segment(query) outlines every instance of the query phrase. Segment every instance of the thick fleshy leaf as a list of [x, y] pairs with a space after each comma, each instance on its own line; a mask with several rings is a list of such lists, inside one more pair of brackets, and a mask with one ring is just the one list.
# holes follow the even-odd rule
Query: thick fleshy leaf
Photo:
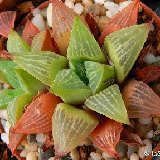
[[20, 86], [18, 79], [15, 73], [15, 68], [17, 67], [17, 63], [16, 65], [13, 61], [0, 60], [0, 69], [1, 71], [4, 75], [11, 86], [15, 88], [19, 88]]
[[91, 94], [91, 92], [90, 88], [83, 83], [73, 70], [69, 69], [64, 69], [60, 71], [59, 71], [51, 88], [51, 92], [61, 97], [62, 100], [67, 103], [72, 104], [76, 104], [83, 103], [87, 97], [88, 98]]
[[25, 106], [26, 106], [32, 102], [32, 99], [34, 95], [33, 94], [29, 94], [25, 93], [23, 94], [22, 94], [13, 99], [8, 105], [7, 110], [8, 120], [12, 127], [14, 127], [14, 126], [16, 123], [21, 117], [25, 108]]
[[11, 60], [13, 56], [5, 50], [0, 50], [0, 58], [4, 60]]
[[32, 51], [51, 51], [55, 52], [56, 50], [52, 43], [52, 40], [50, 32], [47, 30], [45, 31], [43, 31], [37, 34], [33, 39], [31, 47]]
[[0, 92], [0, 109], [8, 108], [7, 107], [7, 106], [9, 103], [11, 101], [16, 97], [21, 94], [23, 93], [21, 89], [5, 89], [1, 91]]
[[88, 77], [89, 81], [89, 85], [93, 93], [93, 94], [98, 93], [102, 90], [108, 87], [112, 84], [113, 84], [115, 75], [114, 68], [113, 66], [112, 66], [101, 64], [97, 62], [89, 61], [85, 61], [86, 75]]
[[73, 22], [76, 15], [76, 13], [71, 9], [66, 6], [62, 1], [58, 0], [52, 0], [52, 23], [53, 35], [57, 44], [61, 54], [66, 55], [68, 46], [69, 44], [70, 34], [72, 27]]
[[104, 46], [109, 56], [110, 60], [114, 63], [115, 69], [117, 75], [117, 79], [118, 83], [122, 83], [123, 81], [126, 77], [133, 66], [139, 54], [143, 47], [143, 46], [147, 39], [149, 30], [149, 24], [140, 24], [142, 25], [137, 25], [122, 29], [118, 31], [112, 33], [108, 36], [106, 38], [104, 44]]
[[150, 19], [153, 19], [153, 21], [157, 26], [158, 27], [160, 28], [160, 18], [153, 10], [143, 3], [141, 1], [140, 5], [142, 8], [145, 14], [146, 15], [150, 17]]
[[6, 77], [2, 71], [0, 71], [0, 83], [4, 83], [9, 84], [9, 83]]
[[125, 86], [122, 93], [125, 104], [128, 112], [129, 118], [143, 118], [147, 117], [160, 116], [160, 99], [158, 95], [146, 84], [140, 81], [132, 80]]
[[87, 86], [89, 83], [89, 81], [87, 77], [86, 76], [86, 71], [84, 63], [84, 61], [75, 60], [71, 60], [70, 62], [69, 60], [69, 65], [72, 70], [78, 75], [82, 82], [83, 81]]
[[33, 37], [34, 37], [40, 32], [38, 28], [29, 20], [28, 20], [23, 31], [22, 35], [23, 39], [27, 42], [27, 44], [31, 45]]
[[10, 132], [9, 135], [9, 145], [8, 146], [12, 152], [13, 156], [14, 155], [18, 146], [20, 145], [23, 140], [24, 138], [25, 140], [26, 135], [22, 134], [15, 134]]
[[120, 140], [120, 135], [122, 131], [123, 128], [121, 123], [117, 122], [113, 120], [109, 119], [106, 118], [105, 120], [96, 127], [90, 135], [90, 137], [94, 144], [103, 151], [106, 152], [110, 155], [116, 158], [120, 157], [119, 156], [115, 148], [116, 148], [116, 146]]
[[86, 106], [90, 109], [95, 111], [106, 116], [107, 117], [116, 121], [119, 122], [126, 124], [129, 124], [129, 121], [126, 108], [125, 107], [118, 85], [114, 84], [100, 92], [100, 93], [89, 97], [85, 102], [85, 106]]
[[31, 49], [29, 45], [20, 37], [16, 31], [12, 30], [8, 36], [7, 47], [8, 52], [14, 54], [14, 53], [23, 54], [31, 51]]
[[61, 102], [61, 101], [59, 98], [52, 94], [48, 92], [49, 93], [44, 94], [40, 96], [28, 106], [25, 112], [22, 116], [20, 120], [16, 123], [15, 127], [11, 130], [13, 133], [30, 134], [42, 133], [46, 133], [52, 130], [52, 116], [55, 108], [57, 104]]
[[129, 146], [135, 146], [135, 145], [140, 147], [144, 146], [143, 142], [140, 138], [138, 134], [136, 134], [132, 133], [125, 129], [123, 129], [121, 136], [121, 140], [126, 144]]
[[79, 109], [75, 107], [64, 103], [59, 103], [61, 104], [58, 104], [53, 115], [52, 122], [52, 132], [55, 146], [56, 156], [63, 156], [78, 146], [91, 132], [96, 127], [98, 123], [98, 119], [92, 115], [91, 115], [87, 112], [81, 109]]
[[5, 37], [7, 38], [9, 33], [10, 33], [11, 29], [15, 28], [14, 27], [14, 23], [16, 18], [16, 12], [14, 11], [4, 11], [6, 12], [1, 12], [0, 15], [0, 34]]
[[14, 56], [14, 61], [25, 70], [30, 74], [35, 77], [39, 80], [45, 84], [50, 85], [53, 81], [56, 75], [59, 71], [67, 65], [67, 61], [65, 57], [58, 55], [52, 52], [48, 52], [42, 51], [44, 52], [40, 51], [42, 52], [31, 52], [27, 54], [20, 55], [20, 54]]
[[134, 0], [131, 4], [120, 12], [115, 15], [110, 21], [108, 21], [103, 31], [99, 40], [100, 45], [103, 45], [104, 41], [106, 37], [107, 36], [111, 33], [121, 29], [127, 27], [134, 25], [137, 23], [138, 12], [139, 6], [139, 0]]
[[97, 42], [94, 38], [90, 31], [89, 30], [85, 25], [80, 19], [81, 18], [76, 17], [73, 24], [70, 40], [69, 45], [67, 52], [67, 56], [69, 60], [84, 60], [82, 61], [88, 60], [95, 61], [103, 63], [105, 63], [106, 60], [104, 55], [101, 50]]
[[15, 72], [19, 81], [19, 83], [21, 87], [21, 88], [25, 93], [29, 93], [38, 94], [38, 93], [46, 88], [46, 85], [45, 85], [41, 82], [35, 78], [30, 74], [24, 70], [19, 68], [20, 69], [17, 68], [16, 70], [15, 68]]

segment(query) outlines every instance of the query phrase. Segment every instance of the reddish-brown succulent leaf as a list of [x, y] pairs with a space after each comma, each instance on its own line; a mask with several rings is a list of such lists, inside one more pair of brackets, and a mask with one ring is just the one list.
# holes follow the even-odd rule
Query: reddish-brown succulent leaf
[[121, 140], [126, 144], [129, 146], [136, 146], [134, 145], [139, 146], [141, 147], [142, 146], [144, 146], [144, 145], [138, 134], [135, 134], [130, 132], [125, 129], [124, 128], [121, 134]]
[[152, 65], [148, 66], [147, 66], [141, 69], [137, 67], [134, 71], [134, 75], [136, 79], [145, 82], [143, 83], [148, 83], [153, 82], [159, 79], [157, 78], [160, 78], [160, 68], [159, 66], [155, 66]]
[[103, 151], [106, 152], [117, 159], [119, 155], [115, 149], [116, 146], [120, 140], [120, 135], [122, 131], [123, 128], [121, 123], [117, 122], [113, 120], [109, 119], [106, 118], [103, 122], [96, 127], [90, 135], [90, 137], [95, 145]]
[[129, 118], [142, 118], [149, 117], [160, 116], [160, 99], [158, 95], [146, 84], [140, 81], [135, 80], [131, 80], [124, 88], [122, 92], [124, 103], [125, 101], [126, 108], [128, 112]]
[[153, 9], [151, 9], [143, 3], [141, 1], [140, 6], [142, 7], [145, 14], [146, 15], [150, 17], [152, 20], [153, 18], [154, 23], [156, 24], [159, 29], [160, 27], [160, 17], [153, 11], [151, 10]]
[[42, 9], [47, 8], [50, 2], [51, 1], [47, 1], [43, 3], [38, 6], [39, 9]]
[[28, 20], [23, 31], [22, 35], [24, 40], [30, 45], [31, 45], [33, 37], [34, 37], [40, 32], [38, 28], [29, 20]]
[[99, 37], [99, 31], [98, 26], [95, 20], [95, 19], [91, 13], [86, 13], [85, 20], [89, 27], [91, 31], [91, 32], [95, 38], [97, 41]]
[[25, 112], [22, 116], [20, 120], [16, 123], [15, 127], [11, 130], [13, 133], [30, 134], [42, 133], [46, 133], [52, 130], [52, 116], [55, 108], [57, 104], [61, 102], [61, 101], [59, 98], [52, 94], [48, 92], [49, 93], [44, 94], [39, 97], [29, 105], [28, 106]]
[[53, 46], [52, 42], [52, 38], [50, 33], [49, 30], [45, 30], [47, 31], [43, 31], [39, 33], [33, 38], [32, 45], [32, 50], [37, 51], [49, 51], [56, 52], [56, 48]]
[[0, 58], [7, 60], [9, 60], [13, 58], [13, 55], [12, 55], [5, 50], [1, 50], [0, 53]]
[[10, 33], [11, 29], [15, 28], [14, 27], [14, 23], [16, 18], [16, 12], [14, 11], [4, 11], [6, 12], [1, 12], [0, 15], [0, 34], [5, 37], [7, 38], [9, 33]]
[[25, 138], [27, 136], [24, 134], [19, 134], [11, 133], [10, 131], [9, 136], [9, 145], [8, 146], [12, 152], [13, 156], [16, 152], [16, 150], [17, 148]]
[[104, 42], [106, 36], [107, 36], [111, 33], [123, 28], [131, 26], [136, 24], [137, 22], [138, 11], [139, 5], [139, 0], [134, 0], [131, 4], [120, 12], [115, 15], [110, 21], [108, 21], [99, 39], [99, 44], [102, 46]]
[[1, 121], [0, 124], [0, 133], [3, 133], [4, 131], [3, 127], [2, 126]]
[[[153, 152], [152, 154], [151, 152], [150, 155], [144, 158], [143, 160], [151, 160], [153, 158], [153, 154], [154, 153], [154, 155], [157, 153], [159, 156], [160, 146], [160, 141], [155, 148], [154, 147]], [[158, 156], [157, 155], [157, 157], [158, 157]], [[157, 158], [157, 160], [158, 160], [158, 159]]]
[[65, 55], [66, 54], [69, 43], [71, 28], [72, 30], [72, 25], [75, 17], [77, 14], [71, 9], [66, 6], [62, 1], [58, 0], [52, 0], [52, 19], [52, 23], [53, 35], [59, 49], [61, 54]]

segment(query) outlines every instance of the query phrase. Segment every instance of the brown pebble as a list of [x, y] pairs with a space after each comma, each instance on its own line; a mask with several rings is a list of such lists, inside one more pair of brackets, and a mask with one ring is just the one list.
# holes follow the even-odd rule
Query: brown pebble
[[101, 32], [103, 31], [106, 25], [109, 20], [109, 18], [105, 16], [101, 16], [98, 21], [98, 26]]
[[106, 14], [106, 9], [103, 4], [100, 9], [100, 16], [105, 16]]

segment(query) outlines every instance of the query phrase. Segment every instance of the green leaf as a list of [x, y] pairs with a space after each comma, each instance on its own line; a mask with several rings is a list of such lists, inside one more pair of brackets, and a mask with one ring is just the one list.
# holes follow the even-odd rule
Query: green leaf
[[56, 155], [60, 155], [63, 156], [78, 146], [85, 138], [89, 136], [89, 135], [94, 129], [97, 125], [98, 123], [98, 119], [92, 115], [91, 115], [87, 112], [81, 109], [78, 109], [73, 106], [63, 103], [59, 103], [61, 104], [58, 104], [53, 115], [52, 128], [53, 133], [52, 131], [55, 146], [56, 154]]
[[11, 101], [17, 96], [23, 93], [24, 92], [20, 89], [5, 89], [1, 91], [0, 92], [0, 109], [2, 109], [6, 108], [10, 101]]
[[53, 82], [57, 73], [63, 68], [65, 68], [67, 64], [67, 59], [64, 57], [56, 54], [52, 52], [48, 52], [43, 51], [39, 52], [31, 52], [27, 54], [20, 55], [16, 55], [14, 56], [14, 60], [21, 68], [25, 70], [30, 74], [45, 84], [50, 86]]
[[24, 70], [19, 68], [18, 67], [15, 71], [17, 76], [19, 80], [20, 85], [22, 90], [27, 93], [33, 93], [38, 94], [39, 91], [41, 91], [46, 88], [46, 85], [45, 85], [30, 74]]
[[29, 94], [25, 93], [21, 95], [20, 95], [15, 98], [9, 103], [7, 108], [8, 120], [12, 126], [13, 128], [16, 123], [21, 117], [23, 113], [24, 109], [24, 107], [31, 103], [32, 99], [34, 95], [35, 94]]
[[1, 71], [5, 76], [11, 86], [15, 88], [19, 88], [20, 86], [19, 82], [15, 73], [15, 68], [17, 67], [17, 63], [16, 65], [13, 61], [1, 60], [0, 61], [0, 69]]
[[116, 85], [111, 85], [111, 86], [105, 89], [98, 94], [92, 96], [88, 98], [85, 102], [85, 106], [89, 107], [88, 108], [97, 112], [104, 115], [109, 118], [114, 120], [125, 124], [129, 124], [129, 121], [126, 108], [125, 109], [125, 105], [123, 101], [122, 96], [119, 89], [118, 85], [114, 84]]
[[0, 82], [3, 83], [9, 84], [9, 83], [6, 77], [2, 71], [0, 71]]
[[95, 61], [103, 63], [107, 62], [106, 61], [105, 57], [100, 48], [97, 42], [94, 38], [90, 31], [89, 30], [85, 25], [80, 19], [81, 18], [76, 17], [73, 24], [70, 40], [69, 45], [67, 52], [67, 56], [69, 60], [84, 60], [82, 61], [88, 60]]
[[102, 90], [108, 87], [112, 84], [113, 84], [115, 75], [114, 68], [113, 66], [112, 66], [101, 64], [97, 62], [89, 61], [87, 61], [83, 64], [85, 64], [86, 72], [86, 74], [89, 80], [89, 85], [93, 93], [93, 94], [98, 93]]
[[22, 39], [16, 31], [12, 30], [8, 36], [7, 47], [8, 52], [14, 54], [14, 53], [23, 54], [31, 51], [31, 49], [29, 45]]
[[126, 77], [133, 66], [139, 54], [143, 47], [143, 46], [147, 39], [149, 31], [149, 24], [140, 24], [142, 25], [137, 25], [122, 29], [112, 33], [108, 36], [106, 37], [104, 45], [105, 48], [108, 53], [110, 60], [114, 63], [115, 67], [115, 70], [117, 75], [117, 79], [118, 83], [122, 83], [123, 81]]
[[70, 62], [69, 60], [69, 65], [72, 70], [76, 73], [83, 82], [87, 85], [89, 84], [89, 81], [87, 77], [86, 76], [86, 70], [84, 64], [84, 62], [82, 61], [75, 60], [71, 60]]
[[64, 102], [72, 104], [76, 104], [84, 102], [86, 98], [87, 98], [91, 95], [91, 91], [90, 88], [83, 83], [73, 70], [69, 69], [64, 69], [60, 71], [59, 71], [51, 88], [51, 92], [61, 97], [61, 98]]

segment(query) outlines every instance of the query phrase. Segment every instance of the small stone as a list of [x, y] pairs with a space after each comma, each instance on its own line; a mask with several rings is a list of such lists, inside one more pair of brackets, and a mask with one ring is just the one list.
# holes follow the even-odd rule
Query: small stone
[[42, 12], [40, 12], [43, 17], [43, 18], [47, 19], [47, 8], [45, 8], [40, 11]]
[[109, 10], [113, 9], [111, 8], [116, 4], [114, 2], [106, 1], [104, 4], [105, 8]]
[[28, 152], [25, 148], [20, 154], [20, 157], [26, 157], [29, 152], [29, 150]]
[[0, 110], [0, 119], [5, 119], [6, 121], [8, 116], [7, 115], [7, 110], [6, 109], [4, 110]]
[[46, 140], [46, 138], [45, 134], [41, 133], [40, 133], [36, 135], [36, 138], [37, 142], [42, 143], [44, 143]]
[[114, 158], [113, 157], [105, 152], [102, 153], [102, 158], [106, 159], [110, 158]]
[[45, 151], [46, 152], [41, 153], [41, 154], [40, 157], [41, 155], [41, 160], [47, 160], [51, 157], [54, 157], [54, 149], [52, 148], [50, 148]]
[[152, 130], [148, 132], [146, 136], [146, 138], [150, 138], [149, 139], [153, 138], [154, 132], [153, 130]]
[[25, 146], [25, 149], [30, 152], [34, 152], [37, 151], [37, 144], [36, 143], [32, 143], [28, 144], [28, 142]]
[[150, 118], [139, 118], [138, 121], [140, 124], [147, 124], [151, 123], [152, 119], [152, 117], [148, 117]]
[[84, 8], [81, 4], [82, 3], [76, 3], [74, 7], [74, 11], [78, 14], [81, 14], [83, 12]]
[[106, 12], [106, 9], [103, 4], [100, 8], [100, 16], [105, 16]]
[[155, 62], [156, 58], [153, 54], [149, 53], [146, 55], [145, 55], [143, 59], [145, 63], [149, 64], [153, 64], [151, 63]]
[[94, 10], [93, 15], [95, 17], [100, 15], [101, 7], [101, 5], [97, 3], [96, 3], [92, 6], [94, 6]]
[[125, 8], [131, 3], [133, 2], [131, 1], [126, 1], [119, 3], [119, 10], [121, 11]]
[[128, 147], [127, 156], [129, 159], [130, 157], [133, 153], [138, 152], [139, 149], [138, 146], [131, 146], [133, 147]]
[[1, 123], [3, 127], [4, 128], [6, 124], [7, 121], [5, 119], [1, 119]]
[[36, 135], [34, 134], [29, 134], [28, 136], [27, 134], [27, 139], [28, 143], [35, 143], [36, 141]]
[[108, 18], [112, 18], [113, 16], [111, 11], [106, 11], [106, 15]]
[[127, 152], [127, 148], [129, 148], [123, 143], [119, 142], [116, 147], [116, 151], [118, 152], [120, 158], [124, 157], [125, 156]]
[[89, 0], [82, 0], [82, 3], [86, 6], [90, 6], [94, 4]]
[[47, 160], [55, 160], [55, 157], [51, 157]]
[[103, 31], [106, 25], [109, 20], [109, 18], [105, 16], [101, 16], [98, 20], [98, 26], [101, 32]]
[[36, 152], [29, 152], [26, 157], [26, 160], [38, 160], [38, 153]]
[[41, 10], [39, 8], [35, 8], [32, 13], [34, 17], [35, 15], [36, 17], [36, 15], [41, 13]]
[[1, 133], [1, 138], [4, 143], [9, 144], [9, 134], [5, 133]]
[[139, 156], [135, 153], [132, 153], [131, 157], [130, 155], [130, 160], [139, 160]]
[[74, 2], [71, 0], [66, 0], [65, 3], [65, 5], [72, 9], [74, 9]]
[[160, 118], [156, 117], [155, 118], [154, 116], [153, 121], [156, 126], [160, 125]]
[[94, 0], [96, 4], [97, 3], [103, 5], [105, 2], [105, 0]]
[[50, 26], [48, 27], [52, 27], [52, 3], [50, 3], [47, 9], [47, 24]]
[[70, 155], [72, 159], [73, 160], [79, 160], [80, 158], [79, 151], [78, 153], [77, 149], [73, 149], [70, 154]]
[[101, 160], [102, 158], [101, 154], [93, 152], [90, 153], [91, 158], [93, 158], [93, 160]]
[[9, 131], [11, 127], [11, 125], [7, 120], [4, 127], [5, 132], [8, 134], [9, 134]]

